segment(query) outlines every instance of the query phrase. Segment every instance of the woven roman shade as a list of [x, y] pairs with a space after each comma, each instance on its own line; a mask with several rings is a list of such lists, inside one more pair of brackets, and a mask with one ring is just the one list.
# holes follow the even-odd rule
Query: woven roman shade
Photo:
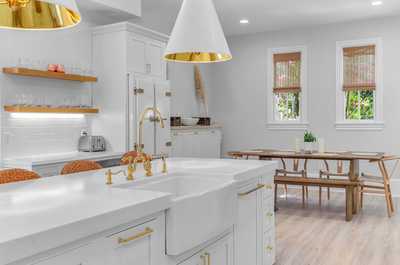
[[274, 62], [274, 84], [273, 93], [297, 93], [301, 91], [300, 79], [301, 71], [301, 52], [294, 52], [292, 53], [286, 53], [274, 54], [273, 58]]
[[372, 91], [376, 89], [375, 72], [375, 45], [369, 45], [367, 46], [353, 47], [343, 48], [343, 91]]

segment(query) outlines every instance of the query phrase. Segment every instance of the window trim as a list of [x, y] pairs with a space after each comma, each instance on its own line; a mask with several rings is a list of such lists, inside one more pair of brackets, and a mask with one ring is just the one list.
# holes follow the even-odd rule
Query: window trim
[[[335, 128], [338, 130], [381, 130], [384, 128], [383, 115], [383, 81], [382, 74], [383, 76], [382, 51], [382, 42], [381, 38], [371, 38], [367, 39], [344, 41], [337, 41], [336, 44], [336, 119]], [[343, 80], [343, 48], [361, 46], [366, 46], [368, 45], [375, 45], [376, 48], [375, 55], [376, 64], [375, 62], [375, 80], [376, 84], [374, 104], [374, 120], [349, 120], [345, 119], [345, 94], [342, 88]]]
[[[308, 100], [307, 87], [307, 46], [295, 46], [291, 47], [269, 48], [268, 51], [268, 56], [267, 60], [268, 64], [267, 83], [267, 127], [271, 130], [307, 130], [309, 123], [308, 124], [307, 98]], [[275, 119], [274, 92], [273, 94], [274, 80], [274, 66], [273, 55], [279, 53], [291, 53], [294, 52], [301, 52], [301, 67], [300, 82], [301, 86], [300, 99], [300, 116], [298, 120], [283, 121]]]

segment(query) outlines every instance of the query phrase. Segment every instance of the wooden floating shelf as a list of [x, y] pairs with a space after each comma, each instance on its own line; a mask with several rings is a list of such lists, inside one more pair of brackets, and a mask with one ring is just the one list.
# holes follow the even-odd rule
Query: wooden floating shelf
[[27, 107], [19, 106], [4, 106], [4, 110], [7, 112], [22, 113], [69, 113], [90, 114], [94, 114], [99, 113], [99, 109], [95, 108], [68, 108], [56, 107], [58, 108], [45, 107], [25, 106]]
[[8, 74], [20, 76], [25, 76], [41, 78], [54, 79], [73, 81], [84, 82], [97, 82], [97, 77], [90, 76], [86, 76], [70, 74], [61, 73], [48, 71], [37, 70], [25, 68], [11, 67], [9, 68], [3, 68], [3, 73]]

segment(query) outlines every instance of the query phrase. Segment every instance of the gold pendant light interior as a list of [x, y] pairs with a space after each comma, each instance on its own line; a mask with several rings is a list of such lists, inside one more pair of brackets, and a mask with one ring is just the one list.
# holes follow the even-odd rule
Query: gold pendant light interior
[[80, 22], [81, 18], [80, 14], [78, 12], [61, 5], [37, 0], [0, 0], [0, 28], [23, 29], [57, 29], [71, 27], [76, 25]]
[[220, 62], [227, 61], [232, 59], [232, 56], [229, 54], [214, 53], [198, 52], [189, 52], [185, 53], [181, 53], [167, 54], [164, 56], [165, 60], [185, 63], [207, 63]]

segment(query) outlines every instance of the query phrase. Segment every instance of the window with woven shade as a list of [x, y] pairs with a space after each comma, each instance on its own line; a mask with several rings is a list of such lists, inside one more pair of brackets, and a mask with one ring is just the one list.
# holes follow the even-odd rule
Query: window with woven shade
[[273, 55], [274, 79], [273, 93], [275, 98], [275, 120], [284, 121], [291, 121], [298, 120], [300, 115], [300, 103], [301, 81], [301, 52], [290, 52], [286, 53], [277, 53]]
[[301, 91], [300, 77], [301, 75], [301, 52], [294, 52], [292, 53], [288, 53], [274, 54], [274, 93], [297, 93]]
[[339, 130], [381, 130], [384, 128], [383, 113], [383, 90], [382, 65], [382, 49], [383, 47], [381, 38], [370, 38], [368, 39], [350, 40], [340, 41], [336, 42], [337, 68], [336, 97], [336, 122], [335, 127]]
[[375, 99], [374, 92], [376, 89], [376, 45], [364, 45], [366, 46], [344, 47], [343, 50], [343, 86], [342, 88], [345, 93], [346, 100], [345, 105], [345, 118], [348, 120], [373, 120], [375, 115]]

